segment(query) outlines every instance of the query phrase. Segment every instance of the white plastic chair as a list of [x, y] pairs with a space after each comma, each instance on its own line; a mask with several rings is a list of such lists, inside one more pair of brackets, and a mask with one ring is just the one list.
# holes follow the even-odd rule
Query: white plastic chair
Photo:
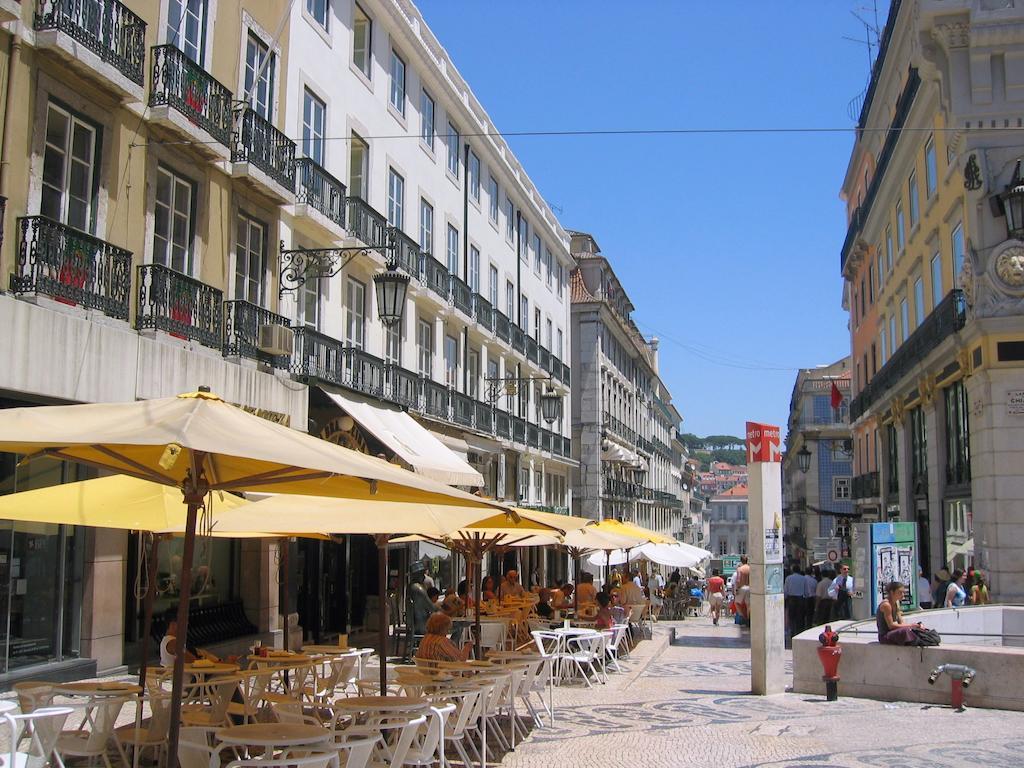
[[404, 766], [433, 766], [436, 760], [439, 766], [445, 766], [444, 747], [444, 737], [447, 720], [456, 709], [456, 705], [451, 703], [437, 706], [431, 706], [424, 725], [415, 736], [405, 759]]
[[228, 717], [228, 710], [233, 695], [241, 682], [241, 678], [234, 676], [211, 680], [207, 686], [209, 701], [208, 705], [198, 709], [183, 710], [181, 714], [181, 721], [185, 726], [196, 727], [218, 727], [230, 725]]
[[606, 655], [611, 665], [618, 672], [622, 671], [618, 663], [620, 656], [628, 656], [628, 647], [625, 653], [621, 653], [625, 645], [625, 637], [628, 626], [619, 624], [604, 632], [607, 639], [605, 645]]
[[[149, 747], [156, 750], [158, 763], [165, 752], [168, 734], [171, 694], [161, 691], [151, 690], [149, 697], [151, 715], [148, 724], [138, 726], [134, 724], [122, 726], [115, 729], [115, 737], [127, 754], [130, 751], [138, 751], [141, 756]], [[141, 708], [143, 702], [139, 698], [136, 705]]]
[[339, 755], [337, 750], [323, 751], [301, 750], [299, 754], [292, 754], [287, 751], [275, 757], [268, 757], [237, 759], [228, 763], [226, 768], [339, 768]]
[[599, 633], [568, 636], [565, 643], [565, 653], [563, 657], [563, 663], [575, 669], [585, 681], [588, 687], [593, 687], [591, 674], [596, 682], [603, 682], [596, 664], [603, 658], [604, 636]]
[[178, 759], [181, 768], [219, 768], [220, 764], [219, 750], [211, 745], [212, 736], [215, 730], [201, 727], [182, 727], [179, 732]]
[[56, 750], [63, 757], [69, 756], [94, 758], [101, 757], [107, 768], [113, 768], [107, 753], [107, 745], [113, 741], [124, 764], [129, 763], [120, 743], [112, 737], [117, 718], [128, 698], [122, 697], [104, 697], [90, 700], [82, 707], [87, 713], [82, 729], [71, 731], [64, 731], [58, 736]]
[[375, 746], [369, 765], [379, 768], [386, 766], [402, 766], [418, 731], [426, 722], [426, 716], [422, 715], [417, 716], [388, 713], [377, 715], [371, 715], [366, 723], [350, 725], [334, 731], [336, 744], [343, 745], [354, 739], [362, 739], [379, 736], [380, 740]]
[[507, 625], [501, 621], [489, 621], [480, 623], [480, 646], [482, 650], [487, 649], [504, 649], [507, 642]]
[[444, 692], [442, 702], [454, 706], [454, 710], [445, 721], [444, 742], [451, 745], [455, 750], [464, 766], [468, 766], [472, 763], [466, 751], [467, 729], [471, 720], [477, 712], [478, 702], [483, 690], [478, 686], [467, 686], [456, 689], [449, 689]]
[[[1, 722], [6, 723], [10, 731], [10, 749], [4, 768], [43, 768], [53, 757], [56, 764], [62, 768], [64, 764], [56, 748], [57, 742], [67, 718], [74, 710], [69, 707], [43, 707], [24, 714], [3, 714]], [[20, 749], [18, 744], [24, 737], [28, 739], [27, 747]]]

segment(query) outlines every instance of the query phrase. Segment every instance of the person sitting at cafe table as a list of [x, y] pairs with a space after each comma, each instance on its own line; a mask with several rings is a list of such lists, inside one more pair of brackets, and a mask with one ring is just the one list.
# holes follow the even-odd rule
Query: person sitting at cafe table
[[466, 661], [473, 648], [470, 643], [460, 649], [449, 638], [452, 628], [452, 618], [443, 612], [437, 612], [430, 616], [426, 623], [426, 633], [419, 645], [416, 654], [416, 659], [452, 662]]
[[542, 588], [539, 593], [539, 598], [538, 602], [534, 607], [536, 614], [540, 617], [546, 619], [554, 619], [554, 610], [551, 604], [552, 594], [550, 589], [546, 588]]
[[595, 619], [595, 628], [598, 630], [610, 629], [615, 623], [614, 617], [611, 608], [611, 595], [607, 592], [603, 591], [598, 593], [596, 599], [599, 607]]
[[517, 571], [513, 569], [508, 571], [499, 588], [499, 599], [504, 600], [507, 598], [519, 598], [525, 596], [525, 590], [519, 582]]
[[[176, 655], [178, 651], [178, 642], [177, 633], [178, 629], [176, 620], [171, 620], [167, 626], [165, 634], [160, 643], [159, 651], [160, 653], [160, 664], [166, 668], [171, 668], [174, 664]], [[185, 647], [184, 651], [186, 663], [191, 663], [195, 661], [197, 657]]]
[[597, 590], [594, 584], [594, 573], [584, 572], [580, 574], [578, 587], [575, 589], [579, 604], [591, 603], [596, 602]]
[[489, 575], [484, 577], [481, 586], [481, 597], [482, 601], [489, 601], [497, 599], [497, 592], [494, 577]]
[[560, 593], [561, 599], [555, 602], [554, 606], [556, 609], [563, 610], [568, 609], [573, 607], [575, 601], [574, 594], [574, 586], [571, 582], [567, 582], [562, 585]]
[[424, 571], [416, 571], [411, 575], [409, 589], [407, 593], [407, 600], [409, 605], [408, 612], [414, 634], [419, 635], [424, 634], [426, 622], [429, 616], [438, 609], [428, 595], [423, 583], [424, 577]]

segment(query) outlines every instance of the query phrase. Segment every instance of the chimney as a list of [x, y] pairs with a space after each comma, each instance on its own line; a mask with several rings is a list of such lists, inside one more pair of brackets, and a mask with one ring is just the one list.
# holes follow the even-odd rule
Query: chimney
[[659, 357], [658, 352], [660, 343], [658, 337], [652, 337], [648, 343], [648, 345], [651, 351], [653, 360], [653, 368], [655, 373], [659, 373]]

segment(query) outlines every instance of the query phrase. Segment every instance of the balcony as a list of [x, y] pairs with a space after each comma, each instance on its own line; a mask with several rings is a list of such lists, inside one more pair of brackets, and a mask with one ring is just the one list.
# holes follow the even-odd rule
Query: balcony
[[511, 420], [512, 418], [508, 412], [497, 409], [494, 409], [493, 414], [494, 412], [495, 433], [498, 437], [506, 439], [511, 439], [512, 433]]
[[511, 324], [508, 318], [499, 310], [493, 308], [494, 331], [498, 338], [506, 342], [510, 342]]
[[12, 293], [49, 296], [62, 303], [98, 310], [110, 317], [128, 320], [131, 285], [131, 253], [81, 231], [42, 216], [31, 216], [18, 218], [19, 240], [15, 271], [9, 280]]
[[36, 48], [53, 52], [68, 66], [112, 89], [124, 100], [143, 101], [146, 23], [118, 0], [38, 0], [33, 19]]
[[852, 481], [852, 499], [856, 500], [878, 498], [880, 494], [879, 473], [877, 471], [859, 475], [854, 477]]
[[880, 400], [947, 338], [961, 330], [966, 322], [966, 303], [962, 291], [955, 289], [948, 294], [923, 322], [897, 350], [866, 386], [850, 403], [850, 421], [855, 421], [865, 414], [872, 405]]
[[421, 383], [421, 388], [423, 395], [423, 410], [427, 415], [445, 420], [449, 420], [449, 390], [446, 385], [435, 382], [428, 378], [422, 378]]
[[451, 393], [452, 413], [452, 421], [457, 424], [470, 428], [474, 426], [474, 401], [467, 395], [453, 390]]
[[294, 348], [289, 370], [304, 382], [317, 381], [341, 386], [345, 385], [345, 370], [343, 360], [345, 346], [342, 342], [308, 327], [295, 328]]
[[294, 215], [313, 221], [327, 238], [333, 240], [343, 240], [346, 221], [345, 186], [311, 158], [305, 157], [295, 159], [295, 173], [297, 180]]
[[512, 440], [517, 443], [522, 444], [526, 444], [526, 424], [525, 420], [519, 417], [512, 417]]
[[395, 364], [389, 363], [385, 371], [385, 398], [399, 405], [418, 411], [420, 407], [420, 376]]
[[473, 317], [473, 292], [469, 285], [453, 274], [450, 279], [450, 284], [451, 298], [455, 308], [462, 312], [469, 317]]
[[528, 422], [527, 427], [527, 435], [526, 444], [531, 447], [539, 449], [541, 444], [541, 435], [539, 426]]
[[555, 380], [562, 380], [562, 362], [553, 354], [551, 354], [551, 358], [549, 371]]
[[539, 345], [535, 338], [526, 335], [525, 341], [526, 357], [528, 361], [536, 365], [539, 363]]
[[273, 126], [271, 122], [247, 105], [235, 110], [232, 152], [232, 176], [246, 182], [256, 191], [263, 194], [278, 204], [292, 204], [295, 199], [295, 143]]
[[473, 299], [474, 317], [479, 325], [489, 332], [493, 332], [494, 324], [494, 310], [490, 302], [485, 299], [479, 294], [474, 294]]
[[450, 295], [450, 277], [447, 268], [429, 254], [423, 254], [421, 260], [421, 280], [433, 292], [447, 302]]
[[356, 391], [381, 399], [385, 393], [385, 364], [383, 360], [355, 347], [345, 347], [342, 357], [345, 374], [345, 385]]
[[0, 23], [12, 21], [17, 21], [21, 19], [21, 9], [20, 0], [0, 0]]
[[419, 279], [420, 249], [419, 244], [399, 229], [392, 226], [387, 229], [388, 242], [392, 250], [392, 255], [400, 269], [412, 277]]
[[549, 350], [542, 346], [539, 346], [539, 353], [538, 364], [541, 369], [549, 373], [552, 373], [552, 360], [553, 356]]
[[204, 346], [216, 349], [220, 347], [223, 322], [223, 295], [221, 291], [163, 265], [155, 263], [137, 266], [138, 281], [135, 329], [140, 330], [152, 329], [162, 331], [181, 339], [198, 342]]
[[604, 415], [604, 424], [607, 429], [630, 445], [636, 445], [637, 441], [637, 435], [635, 431], [617, 418], [606, 412]]
[[540, 447], [542, 451], [545, 451], [550, 453], [555, 452], [554, 445], [556, 438], [560, 440], [560, 436], [556, 436], [549, 430], [541, 428]]
[[561, 365], [562, 371], [560, 379], [568, 386], [571, 384], [570, 378], [570, 367], [563, 362]]
[[349, 196], [346, 200], [347, 214], [347, 228], [350, 234], [369, 248], [377, 251], [384, 255], [388, 241], [387, 233], [388, 229], [387, 219], [359, 197]]
[[228, 159], [232, 139], [233, 123], [232, 92], [172, 44], [152, 47], [150, 107], [150, 120], [185, 138], [195, 150], [213, 158]]
[[227, 357], [241, 357], [253, 359], [279, 369], [290, 369], [291, 361], [288, 355], [272, 356], [259, 349], [259, 336], [260, 328], [266, 325], [281, 325], [290, 328], [290, 321], [286, 318], [245, 300], [224, 301], [224, 316], [225, 320], [222, 352]]
[[476, 401], [474, 404], [474, 425], [477, 430], [489, 434], [494, 434], [495, 430], [494, 415], [494, 408], [486, 403]]
[[511, 345], [514, 350], [525, 356], [526, 335], [522, 328], [517, 325], [513, 324], [511, 326]]

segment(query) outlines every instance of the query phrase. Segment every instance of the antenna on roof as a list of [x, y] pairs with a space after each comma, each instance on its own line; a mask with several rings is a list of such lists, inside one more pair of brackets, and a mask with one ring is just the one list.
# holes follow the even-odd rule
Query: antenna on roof
[[[871, 73], [876, 53], [880, 45], [881, 31], [879, 25], [877, 0], [872, 0], [871, 6], [862, 6], [849, 12], [863, 27], [863, 38], [856, 38], [842, 35], [842, 39], [864, 46], [867, 55], [868, 85], [870, 81]], [[848, 103], [847, 112], [851, 120], [858, 121], [867, 91], [867, 84], [864, 89]], [[868, 20], [863, 16], [870, 11], [873, 21]]]

